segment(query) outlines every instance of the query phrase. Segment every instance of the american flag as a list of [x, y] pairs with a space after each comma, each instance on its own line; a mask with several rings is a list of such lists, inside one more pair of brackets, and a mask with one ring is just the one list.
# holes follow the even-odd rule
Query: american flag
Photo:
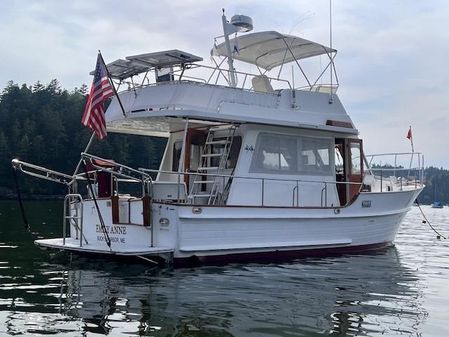
[[98, 139], [102, 139], [106, 137], [107, 134], [104, 111], [104, 102], [110, 97], [114, 95], [113, 88], [108, 77], [106, 67], [102, 59], [101, 54], [98, 54], [96, 67], [92, 86], [88, 98], [82, 118], [82, 124], [88, 127], [93, 131], [94, 131]]

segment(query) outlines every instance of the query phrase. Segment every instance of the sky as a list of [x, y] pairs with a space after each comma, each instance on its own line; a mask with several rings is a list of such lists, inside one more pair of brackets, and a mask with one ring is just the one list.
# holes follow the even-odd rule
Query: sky
[[[10, 81], [20, 84], [48, 83], [56, 78], [62, 87], [70, 90], [83, 84], [91, 85], [92, 78], [89, 74], [95, 65], [97, 51], [101, 50], [106, 62], [129, 55], [172, 49], [180, 49], [203, 57], [207, 62], [214, 37], [221, 34], [221, 14], [224, 7], [229, 19], [234, 13], [252, 16], [255, 31], [272, 30], [295, 35], [324, 44], [329, 46], [329, 0], [275, 0], [216, 1], [196, 0], [141, 1], [133, 0], [121, 1], [87, 0], [61, 1], [57, 0], [1, 0], [0, 5], [0, 39], [1, 43], [0, 90]], [[335, 60], [340, 85], [337, 93], [360, 133], [366, 153], [410, 152], [410, 142], [406, 137], [408, 129], [412, 126], [415, 151], [425, 153], [425, 165], [449, 168], [449, 69], [447, 62], [449, 51], [449, 30], [446, 23], [449, 16], [449, 0], [420, 1], [398, 0], [332, 0], [333, 47], [339, 51]]]

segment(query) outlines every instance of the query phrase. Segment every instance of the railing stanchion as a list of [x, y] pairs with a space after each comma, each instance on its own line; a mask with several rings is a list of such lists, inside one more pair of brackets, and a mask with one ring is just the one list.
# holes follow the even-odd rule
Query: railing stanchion
[[299, 207], [299, 182], [300, 181], [296, 180], [296, 187], [297, 189], [296, 194], [297, 192], [296, 197], [296, 207]]
[[262, 191], [261, 195], [262, 193], [262, 206], [264, 206], [264, 186], [265, 178], [262, 178], [262, 188], [261, 193]]
[[325, 182], [325, 207], [327, 207], [327, 196], [328, 198], [327, 191], [327, 182]]
[[380, 192], [382, 192], [382, 188], [383, 186], [382, 187], [383, 183], [383, 171], [381, 168], [380, 172], [381, 176], [380, 179], [381, 177], [380, 182]]
[[63, 245], [65, 245], [66, 239], [66, 231], [67, 213], [67, 195], [64, 200], [63, 215]]
[[179, 202], [180, 198], [180, 172], [178, 172], [177, 177], [177, 202]]

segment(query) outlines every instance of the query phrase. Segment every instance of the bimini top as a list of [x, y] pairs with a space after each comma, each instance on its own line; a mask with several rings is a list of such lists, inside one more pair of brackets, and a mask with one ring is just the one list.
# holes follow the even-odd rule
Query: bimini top
[[[324, 54], [336, 53], [336, 50], [305, 39], [289, 35], [282, 34], [274, 31], [266, 31], [243, 35], [230, 40], [231, 48], [234, 51], [233, 56], [234, 59], [246, 62], [268, 70], [270, 70], [280, 65], [288, 63], [297, 60]], [[227, 56], [226, 47], [224, 42], [216, 46], [212, 51], [212, 55]]]

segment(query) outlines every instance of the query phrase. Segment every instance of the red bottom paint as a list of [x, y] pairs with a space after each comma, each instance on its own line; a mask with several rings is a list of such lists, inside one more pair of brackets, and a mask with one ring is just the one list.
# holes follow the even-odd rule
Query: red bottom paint
[[349, 254], [370, 252], [385, 249], [393, 244], [390, 242], [383, 242], [374, 244], [355, 246], [331, 248], [312, 249], [302, 250], [284, 250], [265, 252], [244, 253], [208, 256], [194, 256], [186, 258], [174, 258], [174, 266], [179, 267], [197, 265], [222, 265], [230, 263], [246, 263], [253, 262], [260, 263], [283, 262], [300, 258], [311, 257], [316, 257], [337, 256], [345, 254]]

